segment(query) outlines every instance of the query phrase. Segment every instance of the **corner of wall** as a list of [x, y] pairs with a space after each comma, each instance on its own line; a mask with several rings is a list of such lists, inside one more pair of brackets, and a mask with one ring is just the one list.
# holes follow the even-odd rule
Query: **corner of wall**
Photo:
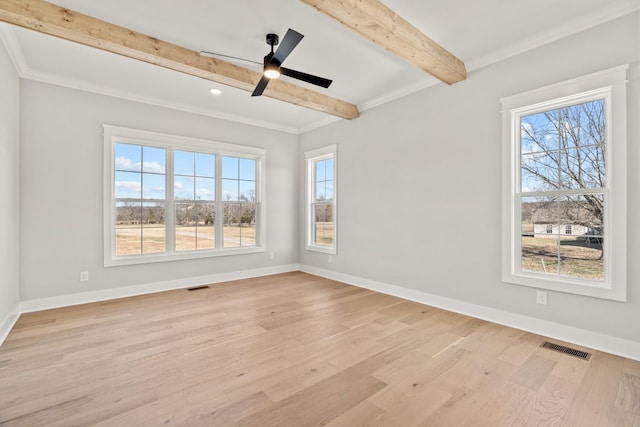
[[21, 313], [20, 314], [19, 304], [16, 304], [10, 311], [5, 318], [0, 324], [0, 348], [4, 342], [12, 329], [19, 318]]

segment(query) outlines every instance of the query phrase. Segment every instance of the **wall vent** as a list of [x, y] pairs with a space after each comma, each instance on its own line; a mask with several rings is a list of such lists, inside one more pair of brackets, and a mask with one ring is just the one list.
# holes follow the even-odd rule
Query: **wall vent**
[[204, 286], [199, 286], [187, 288], [188, 291], [193, 291], [205, 289], [207, 289], [210, 287], [207, 285], [202, 285]]
[[572, 356], [585, 360], [589, 360], [591, 356], [591, 353], [586, 352], [576, 349], [556, 344], [545, 341], [540, 347], [548, 349], [566, 354]]

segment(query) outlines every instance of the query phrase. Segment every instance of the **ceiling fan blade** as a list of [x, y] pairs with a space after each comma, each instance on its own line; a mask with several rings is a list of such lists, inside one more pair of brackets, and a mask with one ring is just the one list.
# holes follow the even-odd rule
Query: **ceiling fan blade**
[[305, 36], [289, 28], [283, 39], [280, 43], [278, 48], [273, 56], [272, 61], [277, 63], [277, 65], [281, 65], [283, 62], [289, 55], [302, 39]]
[[263, 76], [258, 83], [255, 88], [251, 96], [261, 96], [264, 91], [270, 79], [264, 76]]
[[325, 88], [327, 88], [332, 84], [332, 80], [316, 76], [302, 72], [283, 67], [280, 67], [281, 74], [290, 77]]

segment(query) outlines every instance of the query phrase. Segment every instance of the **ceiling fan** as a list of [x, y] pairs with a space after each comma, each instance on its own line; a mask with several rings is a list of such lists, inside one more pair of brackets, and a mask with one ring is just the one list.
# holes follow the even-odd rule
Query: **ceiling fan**
[[[270, 46], [271, 50], [264, 58], [263, 63], [263, 75], [254, 90], [251, 96], [261, 96], [267, 85], [271, 79], [278, 78], [283, 75], [325, 88], [331, 86], [332, 80], [316, 76], [284, 67], [280, 66], [298, 44], [304, 36], [292, 29], [289, 29], [280, 43], [278, 34], [270, 33], [266, 35], [266, 43]], [[204, 51], [200, 51], [200, 55], [220, 56], [238, 59], [259, 64], [255, 61]], [[274, 46], [279, 45], [279, 47], [274, 51]]]

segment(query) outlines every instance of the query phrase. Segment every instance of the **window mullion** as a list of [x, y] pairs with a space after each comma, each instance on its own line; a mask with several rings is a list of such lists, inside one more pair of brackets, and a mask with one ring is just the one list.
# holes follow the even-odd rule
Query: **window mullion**
[[215, 158], [215, 169], [214, 173], [215, 179], [215, 213], [216, 211], [215, 220], [215, 247], [222, 250], [224, 241], [224, 209], [222, 195], [222, 155], [218, 153]]
[[167, 149], [166, 153], [166, 188], [165, 215], [166, 251], [169, 253], [176, 253], [175, 228], [175, 211], [174, 188], [174, 149]]

